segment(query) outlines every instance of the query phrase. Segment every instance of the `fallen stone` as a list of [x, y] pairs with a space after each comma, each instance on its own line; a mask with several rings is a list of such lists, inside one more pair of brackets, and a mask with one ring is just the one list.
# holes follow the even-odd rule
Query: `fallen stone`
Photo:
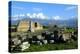
[[54, 40], [50, 40], [51, 45], [53, 42], [54, 44]]
[[30, 46], [31, 45], [27, 42], [23, 42], [20, 46], [21, 47], [21, 51], [23, 51], [29, 48]]
[[47, 44], [49, 42], [46, 40], [41, 41], [44, 43], [42, 44]]

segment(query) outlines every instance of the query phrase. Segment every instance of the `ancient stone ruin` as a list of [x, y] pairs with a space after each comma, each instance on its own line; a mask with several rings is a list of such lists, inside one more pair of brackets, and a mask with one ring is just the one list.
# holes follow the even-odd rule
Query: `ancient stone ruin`
[[34, 32], [34, 31], [43, 29], [42, 25], [37, 22], [29, 21], [28, 21], [22, 20], [24, 21], [20, 21], [17, 27], [17, 31], [20, 32], [25, 32], [29, 31]]

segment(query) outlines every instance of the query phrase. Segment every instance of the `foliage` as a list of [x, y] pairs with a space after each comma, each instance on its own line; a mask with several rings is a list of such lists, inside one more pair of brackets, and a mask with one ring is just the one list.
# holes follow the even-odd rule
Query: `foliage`
[[[61, 43], [49, 44], [44, 45], [46, 44], [41, 45], [43, 46], [31, 44], [31, 46], [27, 49], [22, 52], [34, 52], [43, 51], [47, 51], [58, 50], [62, 50], [73, 49], [77, 49], [78, 47], [78, 42], [76, 41], [72, 41], [74, 42], [66, 43]], [[19, 51], [13, 51], [16, 52], [21, 52]]]

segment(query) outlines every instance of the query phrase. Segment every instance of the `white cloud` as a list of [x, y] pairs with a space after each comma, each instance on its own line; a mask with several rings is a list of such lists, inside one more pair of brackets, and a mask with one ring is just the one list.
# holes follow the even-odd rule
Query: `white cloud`
[[36, 12], [35, 14], [34, 12], [32, 15], [33, 18], [36, 18], [37, 16]]
[[73, 19], [79, 18], [76, 16], [71, 16], [72, 20]]
[[26, 16], [23, 14], [18, 15], [21, 17], [22, 17]]
[[76, 6], [71, 6], [69, 7], [68, 7], [64, 10], [71, 10], [77, 8]]
[[32, 18], [32, 15], [29, 13], [25, 14], [28, 16], [26, 17]]
[[40, 12], [41, 13], [34, 13], [30, 14], [32, 13], [22, 14], [17, 14], [13, 16], [12, 15], [12, 20], [19, 20], [25, 18], [23, 17], [31, 18], [35, 19], [33, 18], [38, 19], [49, 19], [49, 17]]
[[52, 19], [57, 20], [61, 20], [63, 19], [59, 16], [52, 16]]
[[[20, 20], [26, 17], [29, 18], [36, 19], [40, 19], [53, 20], [67, 20], [71, 18], [64, 18], [58, 15], [50, 17], [51, 16], [47, 16], [42, 13], [34, 13], [30, 14], [32, 13], [28, 13], [26, 14], [17, 14], [13, 16], [12, 15], [12, 20]], [[70, 17], [73, 18], [74, 18], [74, 16]]]
[[65, 18], [61, 16], [57, 16], [59, 15], [55, 16], [52, 16], [52, 19], [55, 20], [66, 20], [78, 18], [76, 16], [72, 16], [69, 18]]
[[34, 11], [42, 11], [42, 9], [40, 8], [33, 8]]
[[11, 17], [13, 21], [14, 20], [18, 20], [22, 19], [24, 19], [22, 18], [26, 16], [23, 14], [17, 14]]
[[21, 10], [22, 10], [26, 9], [22, 7], [15, 7], [17, 6], [13, 7], [13, 8]]
[[74, 18], [76, 16], [71, 16], [71, 18]]
[[32, 13], [34, 14], [27, 13], [27, 16], [30, 18], [42, 19], [47, 19], [49, 18], [42, 13]]
[[17, 15], [15, 15], [11, 17], [15, 17], [13, 18], [20, 16], [16, 14]]
[[48, 19], [47, 16], [46, 16], [42, 13], [38, 13], [37, 16], [37, 18], [46, 19]]
[[13, 17], [15, 16], [11, 17], [11, 20], [19, 20], [21, 18], [17, 17]]

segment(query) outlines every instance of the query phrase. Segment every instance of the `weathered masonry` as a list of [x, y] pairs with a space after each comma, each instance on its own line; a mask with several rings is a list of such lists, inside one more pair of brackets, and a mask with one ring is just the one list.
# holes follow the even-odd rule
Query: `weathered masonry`
[[42, 25], [37, 22], [27, 21], [23, 20], [25, 21], [20, 21], [17, 27], [17, 31], [20, 32], [25, 32], [29, 31], [34, 32], [37, 30], [42, 30], [43, 29]]

